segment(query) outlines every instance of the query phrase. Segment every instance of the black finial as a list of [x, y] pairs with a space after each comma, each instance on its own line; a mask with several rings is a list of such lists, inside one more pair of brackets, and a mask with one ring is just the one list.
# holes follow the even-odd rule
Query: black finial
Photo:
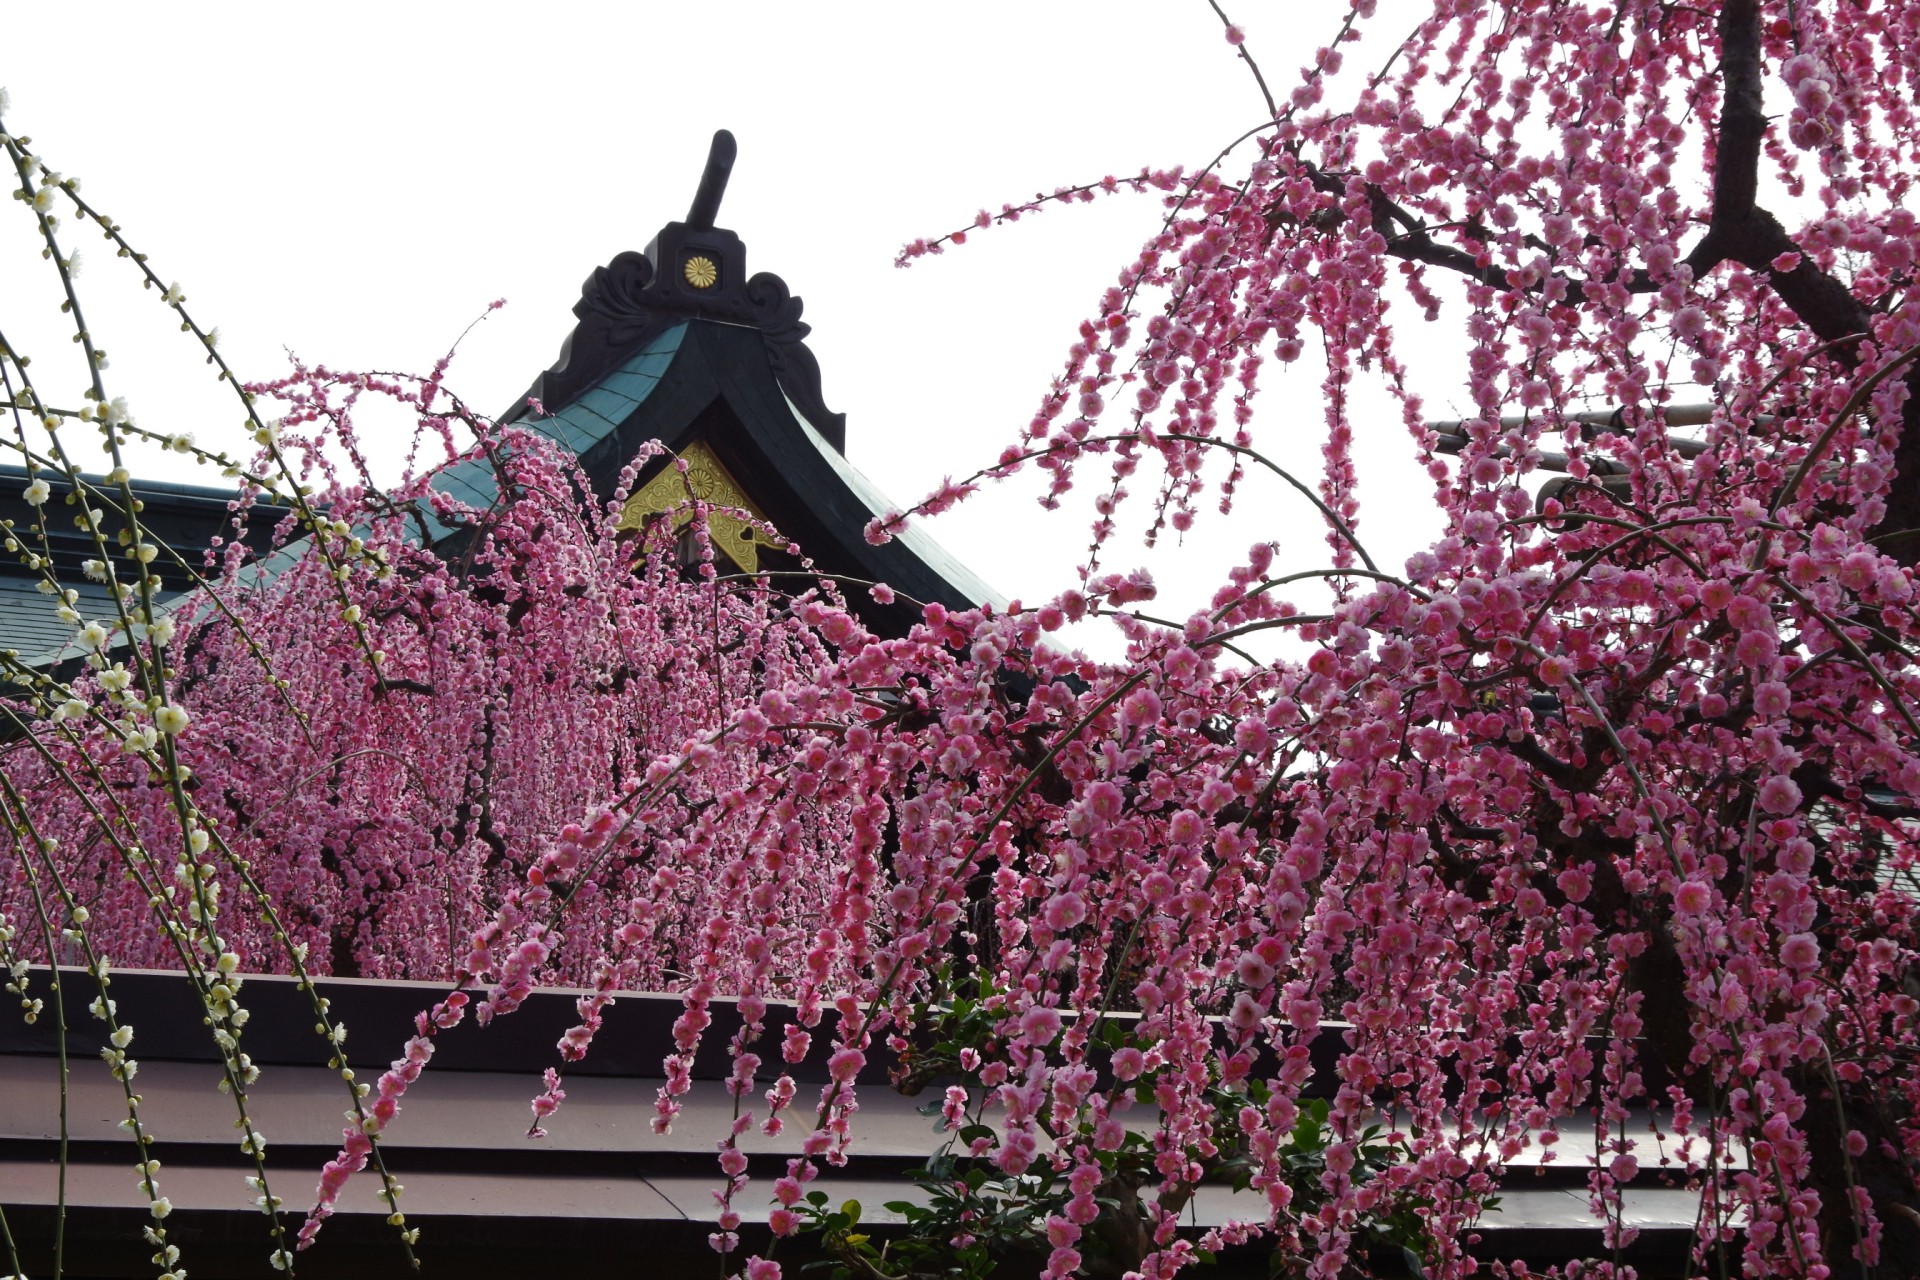
[[[821, 398], [818, 365], [803, 343], [810, 327], [801, 319], [802, 305], [779, 277], [770, 273], [747, 274], [746, 248], [736, 233], [714, 226], [737, 153], [735, 137], [724, 129], [715, 132], [702, 178], [685, 221], [666, 223], [644, 253], [628, 251], [590, 275], [573, 310], [577, 323], [554, 366], [543, 374], [530, 393], [552, 408], [564, 407], [667, 327], [687, 319], [702, 319], [758, 329], [765, 342], [772, 373], [803, 416], [838, 450], [844, 445], [844, 417], [828, 410]], [[508, 422], [520, 417], [524, 406], [509, 411]]]
[[737, 152], [734, 136], [726, 129], [715, 131], [704, 173], [685, 222], [691, 229], [708, 230], [713, 228]]

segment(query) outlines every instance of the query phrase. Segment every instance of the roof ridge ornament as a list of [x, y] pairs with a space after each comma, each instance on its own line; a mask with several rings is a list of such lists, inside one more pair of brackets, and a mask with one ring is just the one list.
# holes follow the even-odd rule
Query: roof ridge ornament
[[[745, 245], [734, 232], [714, 225], [738, 150], [733, 134], [723, 129], [715, 132], [703, 174], [685, 221], [667, 223], [644, 252], [625, 251], [587, 277], [573, 311], [577, 321], [555, 364], [538, 378], [528, 394], [555, 411], [570, 403], [660, 333], [685, 320], [702, 319], [754, 327], [762, 333], [771, 367], [782, 389], [804, 418], [838, 450], [844, 451], [845, 418], [824, 405], [817, 361], [803, 342], [811, 327], [800, 319], [803, 303], [776, 274], [763, 272], [747, 277]], [[526, 413], [525, 397], [502, 420], [514, 421]]]
[[685, 222], [689, 227], [700, 230], [713, 229], [737, 153], [737, 142], [729, 130], [721, 129], [716, 131], [711, 142], [707, 163]]

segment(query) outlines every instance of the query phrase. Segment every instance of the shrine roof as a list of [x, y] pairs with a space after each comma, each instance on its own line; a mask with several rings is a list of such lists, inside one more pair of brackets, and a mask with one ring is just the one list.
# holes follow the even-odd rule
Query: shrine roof
[[[55, 614], [60, 602], [40, 585], [44, 577], [24, 560], [41, 546], [33, 527], [45, 517], [45, 550], [60, 588], [76, 593], [71, 607], [84, 618], [112, 618], [116, 608], [106, 584], [91, 580], [83, 566], [98, 554], [92, 539], [64, 518], [73, 485], [56, 470], [41, 466], [36, 475], [47, 483], [51, 494], [42, 506], [31, 506], [22, 494], [32, 478], [22, 464], [0, 464], [0, 521], [7, 521], [26, 552], [0, 556], [0, 651], [11, 650], [30, 666], [46, 666], [70, 654], [75, 627]], [[171, 606], [187, 593], [193, 581], [183, 564], [202, 567], [209, 551], [238, 535], [258, 547], [264, 546], [273, 522], [256, 517], [240, 535], [233, 529], [235, 490], [135, 478], [129, 487], [141, 507], [141, 523], [179, 558], [164, 556], [151, 567], [161, 580], [158, 602]], [[112, 507], [120, 489], [102, 475], [81, 474], [81, 485], [94, 501]]]
[[[848, 603], [881, 632], [898, 634], [918, 620], [924, 602], [962, 609], [1001, 602], [996, 593], [924, 532], [911, 526], [881, 547], [866, 542], [865, 527], [895, 505], [845, 457], [845, 418], [826, 406], [799, 299], [772, 273], [747, 274], [745, 246], [734, 232], [713, 225], [735, 153], [731, 134], [719, 132], [687, 220], [667, 224], [644, 252], [624, 252], [590, 274], [573, 309], [576, 322], [557, 359], [502, 418], [549, 438], [578, 457], [596, 497], [606, 501], [641, 448], [656, 439], [673, 455], [702, 444], [810, 567], [795, 559], [786, 572], [843, 578]], [[189, 564], [198, 565], [230, 528], [232, 491], [136, 480], [147, 523]], [[72, 632], [19, 556], [0, 559], [0, 646], [41, 667], [71, 655]], [[112, 615], [112, 597], [81, 571], [94, 548], [55, 520], [47, 527], [60, 586], [78, 592], [74, 610], [87, 617]], [[435, 489], [480, 512], [499, 501], [498, 476], [489, 460], [474, 455], [441, 467], [429, 481]], [[20, 497], [29, 477], [18, 467], [0, 467], [0, 513], [28, 529], [38, 513]], [[456, 544], [470, 532], [419, 503], [425, 537], [435, 545]], [[303, 539], [255, 563], [249, 581], [270, 581], [298, 557]], [[184, 570], [167, 576], [162, 603], [177, 603], [191, 585]], [[264, 552], [271, 526], [256, 517], [242, 535]], [[876, 604], [861, 583], [885, 582], [898, 596], [890, 605]], [[49, 475], [55, 511], [70, 488]], [[666, 465], [664, 456], [641, 473], [642, 481]]]
[[[918, 618], [920, 602], [967, 608], [1000, 602], [996, 593], [924, 532], [912, 527], [882, 547], [868, 544], [864, 529], [896, 506], [845, 457], [845, 417], [825, 405], [818, 363], [807, 346], [802, 302], [777, 275], [747, 272], [745, 245], [734, 232], [713, 225], [736, 151], [731, 134], [720, 131], [688, 217], [666, 225], [644, 252], [626, 251], [588, 275], [573, 311], [576, 321], [555, 362], [501, 418], [543, 434], [578, 456], [598, 497], [611, 498], [621, 473], [649, 441], [658, 440], [672, 455], [704, 443], [747, 497], [823, 574], [851, 579], [847, 597], [872, 625], [897, 632]], [[442, 470], [434, 487], [478, 509], [492, 504], [498, 482], [485, 459], [468, 459]], [[901, 597], [895, 606], [874, 605], [858, 582], [884, 582]], [[643, 480], [667, 464], [663, 457], [641, 473]], [[437, 520], [434, 529], [458, 536]]]

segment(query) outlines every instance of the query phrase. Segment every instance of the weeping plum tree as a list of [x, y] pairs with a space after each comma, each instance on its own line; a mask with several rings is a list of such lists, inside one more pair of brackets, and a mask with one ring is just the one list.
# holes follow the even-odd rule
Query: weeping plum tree
[[[903, 639], [871, 636], [832, 590], [642, 570], [555, 455], [460, 413], [434, 376], [409, 384], [308, 371], [249, 397], [289, 408], [237, 470], [284, 501], [293, 567], [264, 582], [239, 551], [176, 622], [155, 613], [124, 472], [88, 494], [117, 617], [72, 620], [95, 656], [71, 683], [28, 674], [6, 759], [12, 957], [165, 960], [188, 970], [242, 1079], [240, 970], [329, 967], [447, 979], [450, 990], [365, 1099], [298, 1238], [310, 1244], [349, 1174], [369, 1164], [444, 1026], [510, 1012], [536, 980], [588, 987], [559, 1057], [586, 1054], [614, 989], [667, 983], [685, 994], [654, 1123], [674, 1123], [713, 999], [739, 997], [745, 1025], [729, 1044], [739, 1121], [721, 1140], [718, 1250], [770, 1199], [775, 1251], [744, 1264], [753, 1280], [779, 1276], [783, 1238], [813, 1228], [855, 1275], [945, 1274], [979, 1260], [986, 1219], [929, 1209], [918, 1252], [881, 1253], [813, 1206], [857, 1135], [857, 1076], [877, 1044], [902, 1053], [913, 1082], [945, 1074], [953, 1159], [1023, 1183], [1045, 1272], [1174, 1273], [1219, 1246], [1259, 1242], [1310, 1276], [1350, 1274], [1382, 1235], [1415, 1250], [1431, 1275], [1469, 1274], [1471, 1230], [1507, 1163], [1574, 1124], [1598, 1134], [1587, 1177], [1601, 1245], [1585, 1274], [1625, 1274], [1622, 1188], [1657, 1157], [1628, 1115], [1653, 1107], [1673, 1140], [1656, 1155], [1701, 1196], [1695, 1263], [1755, 1275], [1913, 1275], [1920, 1266], [1915, 837], [1920, 804], [1913, 564], [1920, 555], [1920, 328], [1912, 299], [1920, 4], [1441, 4], [1403, 35], [1364, 0], [1293, 82], [1260, 73], [1237, 26], [1226, 29], [1267, 100], [1259, 126], [1209, 165], [1062, 190], [1062, 201], [1128, 186], [1164, 194], [1165, 220], [1088, 321], [1034, 421], [991, 467], [926, 499], [930, 514], [1023, 467], [1099, 488], [1095, 549], [1078, 584], [1038, 607], [925, 614]], [[474, 522], [471, 561], [436, 561], [407, 528], [424, 481], [385, 494], [345, 472], [303, 494], [323, 453], [295, 448], [295, 429], [348, 436], [347, 401], [393, 390], [436, 432], [458, 421], [518, 497]], [[1185, 620], [1153, 621], [1149, 578], [1101, 568], [1131, 494], [1155, 531], [1188, 529], [1205, 504], [1292, 480], [1326, 525], [1326, 564], [1283, 564], [1263, 539]], [[1402, 567], [1369, 556], [1349, 447], [1356, 432], [1399, 431], [1431, 474], [1446, 532]], [[1284, 474], [1262, 450], [1261, 378], [1308, 359], [1321, 377], [1324, 467], [1315, 484]], [[77, 486], [68, 419], [10, 361], [28, 457]], [[7, 147], [65, 282], [55, 208], [118, 233], [14, 139]], [[1417, 387], [1397, 344], [1434, 326], [1467, 337], [1456, 382]], [[1316, 1036], [1341, 1042], [1309, 1178], [1297, 1173]], [[771, 1188], [750, 1185], [743, 1144], [794, 1123], [809, 1137]], [[1203, 1178], [1239, 1184], [1234, 1221], [1196, 1240], [1179, 1221]], [[1055, 633], [1095, 617], [1121, 628], [1124, 657], [1095, 663]], [[137, 432], [93, 372], [82, 409], [111, 449]], [[833, 1083], [803, 1099], [786, 1068], [830, 1035]], [[1444, 430], [1427, 425], [1423, 394], [1470, 406]], [[1353, 411], [1376, 388], [1401, 406], [1398, 426]], [[797, 1021], [769, 1033], [771, 1000], [794, 1002]], [[562, 1104], [553, 1074], [535, 1118]]]

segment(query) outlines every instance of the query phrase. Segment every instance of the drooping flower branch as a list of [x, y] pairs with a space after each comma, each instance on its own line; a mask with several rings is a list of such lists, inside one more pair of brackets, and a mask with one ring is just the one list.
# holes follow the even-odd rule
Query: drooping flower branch
[[[238, 471], [275, 481], [285, 507], [245, 489], [250, 518], [285, 520], [277, 557], [228, 543], [190, 606], [73, 623], [90, 654], [71, 680], [24, 674], [6, 775], [36, 833], [18, 846], [0, 910], [16, 921], [80, 907], [87, 944], [120, 963], [179, 963], [215, 987], [223, 965], [447, 979], [450, 990], [365, 1095], [300, 1238], [312, 1243], [350, 1175], [377, 1155], [444, 1027], [510, 1014], [538, 982], [580, 986], [579, 1013], [534, 1104], [535, 1128], [565, 1102], [565, 1066], [590, 1052], [609, 1000], [635, 986], [682, 993], [653, 1121], [676, 1125], [715, 1000], [738, 998], [713, 1243], [731, 1253], [756, 1197], [741, 1140], [754, 1127], [806, 1126], [802, 1152], [769, 1190], [776, 1250], [747, 1271], [764, 1280], [857, 1136], [861, 1071], [880, 1046], [924, 1064], [957, 1021], [946, 1106], [958, 1158], [1012, 1180], [1043, 1169], [1064, 1184], [1025, 1238], [1054, 1277], [1094, 1264], [1167, 1276], [1213, 1248], [1262, 1240], [1318, 1277], [1359, 1267], [1383, 1207], [1405, 1207], [1430, 1275], [1469, 1274], [1471, 1230], [1509, 1162], [1598, 1123], [1587, 1186], [1608, 1253], [1633, 1243], [1623, 1195], [1655, 1162], [1628, 1119], [1653, 1107], [1678, 1141], [1671, 1168], [1703, 1193], [1697, 1261], [1765, 1276], [1855, 1265], [1909, 1275], [1918, 1256], [1920, 679], [1914, 574], [1920, 466], [1910, 192], [1920, 7], [1731, 2], [1718, 8], [1441, 5], [1365, 79], [1341, 70], [1372, 16], [1358, 3], [1257, 132], [1254, 158], [1169, 181], [1167, 221], [1101, 302], [1022, 437], [979, 474], [931, 495], [921, 515], [1033, 462], [1056, 503], [1095, 456], [1108, 463], [1081, 581], [1033, 609], [925, 609], [906, 635], [874, 636], [826, 578], [721, 574], [695, 499], [690, 567], [662, 542], [625, 538], [563, 451], [467, 415], [442, 382], [303, 367], [252, 394], [288, 409]], [[1153, 529], [1197, 520], [1225, 452], [1227, 499], [1273, 481], [1311, 491], [1330, 563], [1283, 564], [1265, 535], [1188, 617], [1150, 618], [1151, 578], [1103, 568], [1137, 486]], [[1365, 387], [1392, 396], [1447, 527], [1396, 574], [1365, 552], [1352, 442]], [[443, 458], [490, 469], [500, 501], [476, 510], [433, 487], [431, 464], [383, 492], [355, 459], [354, 411], [370, 395], [404, 404]], [[1324, 418], [1317, 485], [1278, 469], [1257, 393], [1313, 349]], [[1397, 343], [1442, 315], [1462, 333], [1461, 421], [1436, 429]], [[1193, 1240], [1179, 1220], [1203, 1180], [1232, 1167], [1245, 1182], [1232, 1222]], [[1066, 648], [1063, 628], [1104, 617], [1125, 651], [1101, 663]], [[95, 517], [103, 552], [141, 543], [131, 506]], [[823, 1038], [830, 1082], [806, 1100], [791, 1074]], [[80, 471], [22, 428], [18, 438], [78, 490]], [[1252, 661], [1249, 641], [1277, 634], [1300, 659]], [[1333, 1077], [1315, 1081], [1311, 1046], [1340, 1037]], [[1318, 1160], [1310, 1186], [1289, 1171], [1309, 1138]], [[429, 551], [426, 519], [459, 537]]]

